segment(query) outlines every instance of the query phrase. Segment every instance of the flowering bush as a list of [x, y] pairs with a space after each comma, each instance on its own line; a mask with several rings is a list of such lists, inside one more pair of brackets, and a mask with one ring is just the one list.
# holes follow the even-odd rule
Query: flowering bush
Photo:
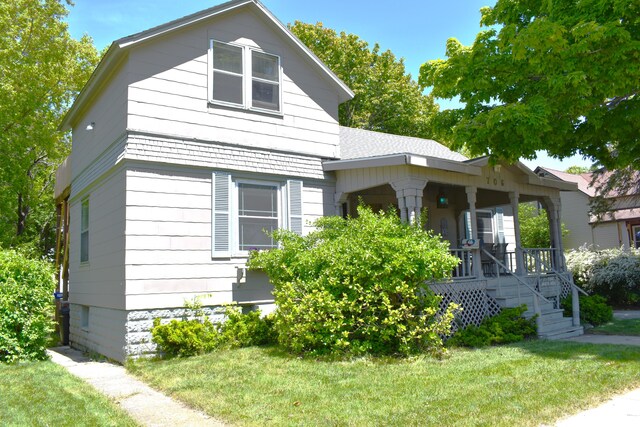
[[394, 212], [374, 214], [369, 208], [360, 206], [357, 218], [324, 217], [315, 222], [316, 230], [303, 238], [286, 230], [278, 230], [272, 236], [281, 244], [278, 249], [252, 253], [248, 264], [250, 268], [262, 269], [269, 277], [274, 286], [274, 294], [277, 307], [274, 320], [279, 342], [294, 353], [407, 354], [422, 351], [441, 351], [443, 346], [440, 336], [449, 334], [455, 306], [450, 306], [444, 315], [438, 315], [441, 298], [430, 292], [425, 285], [425, 281], [447, 277], [459, 260], [448, 253], [448, 244], [417, 226], [402, 224]]
[[611, 305], [627, 305], [636, 303], [640, 298], [640, 251], [635, 250], [609, 249], [597, 251], [586, 247], [582, 247], [576, 250], [569, 251], [566, 256], [568, 266], [574, 275], [575, 282], [589, 291], [604, 296]]

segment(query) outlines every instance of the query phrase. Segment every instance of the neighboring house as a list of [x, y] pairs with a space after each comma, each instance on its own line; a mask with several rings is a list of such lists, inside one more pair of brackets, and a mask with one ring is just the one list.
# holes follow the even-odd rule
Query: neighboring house
[[[429, 211], [428, 225], [451, 243], [452, 252], [462, 260], [453, 282], [432, 284], [434, 291], [465, 305], [463, 323], [476, 322], [502, 307], [527, 303], [531, 314], [538, 313], [539, 335], [548, 337], [581, 334], [578, 318], [565, 319], [557, 306], [559, 298], [575, 290], [564, 270], [559, 230], [560, 190], [574, 190], [575, 185], [538, 176], [521, 164], [492, 166], [485, 157], [470, 160], [433, 141], [339, 127], [338, 106], [354, 94], [257, 0], [235, 0], [113, 42], [60, 126], [72, 130], [72, 154], [59, 171], [56, 193], [60, 216], [59, 261], [65, 294], [71, 309], [71, 345], [118, 359], [154, 351], [149, 332], [154, 318], [181, 318], [185, 301], [199, 296], [213, 317], [221, 304], [235, 302], [247, 308], [273, 309], [272, 288], [264, 274], [244, 269], [249, 250], [272, 248], [275, 243], [262, 231], [285, 227], [302, 234], [310, 232], [312, 221], [322, 216], [354, 214], [359, 199], [378, 208], [395, 205], [403, 221], [415, 221], [424, 206]], [[516, 206], [523, 201], [539, 201], [550, 210], [553, 248], [540, 252], [521, 250]]]
[[[600, 249], [621, 247], [628, 248], [632, 247], [640, 248], [640, 194], [635, 193], [625, 194], [612, 194], [607, 197], [612, 204], [612, 210], [601, 218], [597, 218], [590, 214], [590, 202], [596, 195], [597, 182], [592, 185], [593, 173], [572, 174], [544, 167], [537, 167], [534, 172], [543, 177], [577, 184], [579, 191], [561, 191], [561, 200], [563, 208], [561, 219], [570, 233], [565, 238], [566, 248], [577, 248], [583, 245], [591, 245]], [[607, 179], [608, 174], [606, 172], [599, 180]]]

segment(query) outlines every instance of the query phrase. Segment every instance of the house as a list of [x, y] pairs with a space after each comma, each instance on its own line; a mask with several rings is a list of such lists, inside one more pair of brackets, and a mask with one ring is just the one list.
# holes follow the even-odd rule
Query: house
[[[181, 318], [185, 301], [200, 296], [210, 316], [217, 316], [219, 305], [234, 302], [248, 308], [274, 309], [270, 283], [264, 274], [244, 269], [249, 250], [275, 246], [263, 231], [283, 227], [307, 234], [313, 220], [326, 215], [352, 215], [359, 199], [378, 207], [394, 204], [404, 221], [414, 221], [423, 207], [429, 208], [429, 225], [451, 243], [452, 252], [462, 260], [451, 282], [432, 284], [434, 291], [465, 305], [465, 325], [497, 312], [501, 306], [528, 304], [531, 316], [537, 312], [540, 336], [563, 336], [582, 333], [578, 318], [563, 318], [558, 298], [576, 290], [565, 270], [559, 233], [560, 190], [572, 190], [576, 185], [538, 176], [521, 164], [493, 166], [487, 158], [468, 159], [433, 141], [339, 127], [338, 105], [354, 96], [351, 90], [257, 0], [234, 0], [113, 42], [60, 126], [72, 130], [72, 153], [59, 172], [56, 194], [60, 220], [58, 262], [64, 295], [70, 306], [70, 344], [119, 360], [154, 351], [149, 332], [154, 318]], [[554, 249], [527, 252], [520, 248], [517, 208], [520, 201], [540, 201], [550, 210]]]
[[[640, 248], [640, 195], [632, 191], [626, 194], [610, 194], [606, 197], [612, 204], [612, 210], [602, 217], [598, 218], [590, 213], [590, 203], [595, 196], [598, 182], [592, 184], [594, 173], [572, 174], [544, 167], [537, 167], [534, 172], [543, 177], [577, 184], [579, 191], [561, 192], [561, 203], [564, 208], [561, 219], [570, 233], [565, 238], [567, 248], [577, 248], [586, 244], [601, 249], [622, 247], [627, 248]], [[609, 174], [605, 173], [599, 180], [606, 180]]]

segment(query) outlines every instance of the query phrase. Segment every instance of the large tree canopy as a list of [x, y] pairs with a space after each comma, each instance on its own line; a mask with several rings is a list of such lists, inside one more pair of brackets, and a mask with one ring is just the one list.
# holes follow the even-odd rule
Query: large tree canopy
[[353, 99], [340, 105], [339, 110], [339, 121], [341, 125], [402, 135], [428, 138], [432, 136], [430, 125], [431, 117], [439, 110], [431, 96], [423, 94], [417, 83], [406, 73], [403, 59], [397, 59], [390, 50], [381, 52], [377, 43], [370, 50], [368, 43], [353, 34], [340, 33], [325, 27], [320, 23], [314, 25], [296, 21], [289, 29], [304, 43], [340, 78], [356, 93]]
[[455, 39], [448, 39], [446, 53], [449, 59], [429, 61], [421, 67], [419, 82], [424, 87], [433, 86], [433, 96], [444, 98], [460, 97], [463, 108], [444, 111], [434, 121], [439, 135], [454, 141], [454, 147], [467, 146], [473, 155], [490, 154], [495, 158], [514, 161], [521, 157], [535, 158], [535, 150], [545, 150], [552, 156], [561, 158], [578, 153], [590, 157], [610, 169], [640, 164], [640, 1], [634, 0], [498, 0], [494, 7], [481, 9], [481, 25], [488, 28], [480, 33], [471, 47], [464, 47]]
[[78, 41], [70, 37], [64, 20], [68, 12], [65, 6], [71, 4], [69, 0], [13, 0], [0, 2], [0, 237], [0, 246], [8, 246], [26, 242], [36, 242], [41, 250], [50, 246], [51, 226], [54, 218], [53, 197], [53, 184], [55, 169], [69, 152], [68, 138], [56, 128], [72, 100], [87, 80], [96, 65], [98, 56], [90, 38], [85, 37]]

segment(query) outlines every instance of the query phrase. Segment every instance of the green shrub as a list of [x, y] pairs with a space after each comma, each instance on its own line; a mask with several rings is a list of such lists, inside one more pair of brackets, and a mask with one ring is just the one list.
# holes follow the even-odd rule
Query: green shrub
[[274, 341], [270, 317], [262, 317], [259, 310], [252, 311], [243, 314], [238, 306], [228, 305], [224, 309], [224, 313], [226, 320], [219, 325], [220, 337], [220, 345], [229, 348], [235, 348], [269, 344]]
[[161, 324], [160, 318], [156, 318], [153, 325], [152, 334], [153, 340], [157, 345], [160, 352], [169, 357], [186, 357], [210, 352], [218, 346], [219, 338], [219, 333], [214, 324], [207, 319], [202, 320], [196, 319], [171, 320], [168, 324]]
[[315, 222], [315, 231], [304, 237], [285, 230], [277, 230], [272, 237], [280, 243], [278, 249], [251, 253], [248, 267], [265, 271], [274, 287], [274, 295], [277, 306], [274, 321], [279, 343], [294, 353], [408, 354], [426, 350], [441, 351], [442, 345], [441, 336], [449, 333], [456, 305], [451, 305], [442, 316], [438, 314], [441, 299], [426, 289], [425, 281], [446, 278], [459, 260], [448, 253], [448, 244], [420, 227], [402, 224], [394, 212], [374, 214], [369, 208], [360, 206], [357, 218], [324, 217]]
[[527, 338], [532, 338], [536, 336], [536, 328], [535, 317], [526, 320], [522, 315], [526, 310], [526, 305], [519, 306], [521, 307], [503, 309], [498, 315], [484, 319], [479, 326], [474, 325], [470, 325], [464, 329], [457, 331], [446, 343], [451, 346], [461, 346], [478, 348], [491, 345], [511, 343], [521, 341]]
[[617, 306], [633, 305], [640, 300], [640, 253], [636, 250], [609, 249], [597, 251], [583, 247], [577, 250], [569, 251], [566, 256], [568, 266], [574, 275], [575, 282], [590, 292], [605, 297], [608, 303]]
[[[608, 322], [613, 319], [613, 310], [606, 302], [605, 298], [599, 295], [586, 296], [582, 295], [579, 297], [580, 307], [580, 316], [581, 322], [588, 323], [594, 326], [597, 326]], [[570, 295], [562, 301], [561, 305], [564, 310], [564, 316], [572, 316], [572, 297]]]
[[154, 325], [152, 331], [153, 342], [157, 344], [159, 352], [168, 357], [186, 357], [210, 352], [218, 348], [235, 348], [267, 344], [274, 341], [274, 336], [270, 318], [262, 318], [259, 310], [253, 311], [243, 314], [237, 306], [231, 305], [224, 306], [222, 311], [226, 319], [222, 322], [212, 322], [204, 316], [201, 304], [197, 300], [192, 302], [186, 302], [187, 314], [196, 317], [192, 319], [173, 320], [163, 326], [160, 319], [154, 319]]
[[55, 282], [53, 270], [48, 263], [41, 261], [27, 258], [23, 255], [11, 250], [0, 250], [0, 362], [12, 362], [20, 360], [41, 360], [46, 358], [46, 345], [54, 326], [52, 317], [53, 313], [53, 292], [55, 288]]

